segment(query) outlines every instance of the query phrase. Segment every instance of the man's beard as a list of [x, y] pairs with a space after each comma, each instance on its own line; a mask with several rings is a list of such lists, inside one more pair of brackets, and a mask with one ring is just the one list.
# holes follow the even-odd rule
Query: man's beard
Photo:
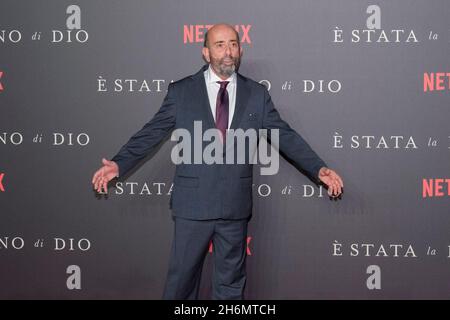
[[[216, 67], [216, 68], [218, 72], [221, 76], [228, 77], [230, 77], [233, 73], [238, 71], [240, 63], [240, 57], [225, 57], [212, 64]], [[226, 59], [229, 60], [231, 59], [233, 62], [231, 65], [223, 63]]]

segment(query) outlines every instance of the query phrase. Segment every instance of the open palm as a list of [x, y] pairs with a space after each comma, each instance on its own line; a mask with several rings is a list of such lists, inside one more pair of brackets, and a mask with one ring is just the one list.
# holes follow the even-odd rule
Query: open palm
[[328, 188], [328, 192], [329, 196], [336, 197], [340, 196], [342, 194], [343, 186], [343, 181], [341, 177], [333, 170], [326, 167], [322, 167], [319, 172], [319, 178]]
[[98, 192], [101, 193], [102, 188], [106, 193], [107, 191], [107, 186], [108, 182], [112, 180], [114, 178], [119, 175], [119, 170], [118, 166], [114, 161], [110, 161], [104, 158], [102, 160], [103, 165], [100, 169], [96, 171], [92, 179], [92, 184], [94, 185], [94, 189]]

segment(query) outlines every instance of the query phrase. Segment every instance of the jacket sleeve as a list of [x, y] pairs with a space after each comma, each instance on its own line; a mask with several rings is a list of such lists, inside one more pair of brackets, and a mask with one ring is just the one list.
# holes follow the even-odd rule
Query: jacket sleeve
[[[268, 130], [268, 137], [271, 144], [282, 152], [289, 160], [293, 161], [296, 166], [304, 170], [307, 174], [315, 183], [319, 184], [320, 182], [318, 175], [319, 169], [326, 166], [325, 162], [316, 154], [305, 140], [281, 118], [280, 114], [275, 108], [270, 96], [266, 88], [264, 88], [264, 101], [263, 124], [263, 128]], [[270, 137], [272, 134], [271, 129], [279, 129], [279, 145], [276, 144], [276, 141], [271, 141]]]
[[175, 126], [176, 120], [176, 105], [174, 88], [172, 82], [168, 88], [168, 92], [158, 112], [154, 115], [152, 119], [143, 126], [143, 128], [133, 135], [125, 145], [123, 145], [119, 151], [111, 160], [117, 163], [119, 170], [119, 176], [123, 176], [141, 160], [155, 149], [158, 145], [172, 130]]

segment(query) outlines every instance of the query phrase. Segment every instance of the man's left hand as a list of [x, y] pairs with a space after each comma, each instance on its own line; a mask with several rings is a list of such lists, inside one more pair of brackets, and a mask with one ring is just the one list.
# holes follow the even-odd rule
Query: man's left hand
[[328, 186], [328, 195], [331, 197], [338, 197], [342, 194], [343, 186], [343, 181], [339, 175], [333, 170], [326, 167], [322, 167], [319, 171], [319, 175], [318, 176], [321, 181], [326, 185]]

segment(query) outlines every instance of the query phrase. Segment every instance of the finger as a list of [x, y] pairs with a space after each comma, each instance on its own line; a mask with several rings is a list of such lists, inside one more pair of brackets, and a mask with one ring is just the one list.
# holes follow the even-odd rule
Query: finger
[[101, 172], [96, 178], [95, 184], [97, 189], [99, 182], [100, 182], [102, 177]]
[[337, 197], [342, 193], [340, 185], [338, 185], [336, 191], [336, 197]]
[[102, 177], [103, 176], [98, 176], [95, 182], [95, 189], [99, 189], [99, 184], [101, 183]]
[[335, 197], [337, 193], [337, 187], [336, 183], [333, 183], [333, 197]]
[[100, 193], [103, 191], [101, 190], [102, 188], [103, 177], [101, 178], [100, 178], [97, 184], [97, 192]]
[[344, 191], [343, 192], [343, 187], [340, 187], [339, 192], [341, 193], [338, 195], [342, 195]]
[[97, 170], [93, 176], [92, 181], [92, 183], [95, 183], [95, 181], [98, 177], [100, 174], [101, 170]]
[[105, 180], [103, 184], [103, 188], [105, 192], [106, 194], [107, 192], [107, 183], [109, 183]]
[[100, 187], [100, 189], [104, 192], [106, 192], [106, 188], [107, 182], [104, 176]]
[[338, 190], [340, 186], [340, 185], [338, 181], [339, 180], [334, 180], [333, 183], [334, 184], [335, 192], [338, 192]]
[[94, 181], [94, 189], [97, 189], [98, 187], [98, 183], [99, 177], [96, 177]]
[[335, 194], [337, 197], [340, 193], [340, 186], [337, 182], [335, 185]]
[[330, 196], [332, 195], [334, 187], [333, 181], [331, 179], [328, 184], [328, 192]]
[[338, 181], [336, 184], [336, 188], [337, 196], [338, 196], [342, 193], [342, 189], [340, 184]]
[[334, 179], [334, 183], [336, 188], [336, 192], [338, 192], [341, 188], [341, 183], [337, 177]]
[[97, 192], [101, 193], [101, 186], [103, 181], [103, 177], [100, 177], [97, 184], [97, 187], [99, 191]]
[[330, 195], [331, 197], [334, 191], [334, 186], [332, 182], [330, 182], [329, 187]]
[[98, 184], [100, 179], [103, 177], [104, 173], [103, 167], [97, 171], [95, 175], [95, 181], [98, 186]]
[[334, 182], [334, 195], [336, 198], [339, 194], [339, 184], [336, 182]]

